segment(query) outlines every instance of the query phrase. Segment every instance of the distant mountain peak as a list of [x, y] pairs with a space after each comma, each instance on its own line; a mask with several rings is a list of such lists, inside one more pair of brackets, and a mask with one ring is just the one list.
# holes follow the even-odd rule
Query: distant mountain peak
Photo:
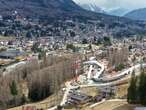
[[116, 16], [122, 16], [129, 12], [129, 10], [124, 8], [116, 7], [118, 8], [111, 9], [107, 12], [108, 14]]

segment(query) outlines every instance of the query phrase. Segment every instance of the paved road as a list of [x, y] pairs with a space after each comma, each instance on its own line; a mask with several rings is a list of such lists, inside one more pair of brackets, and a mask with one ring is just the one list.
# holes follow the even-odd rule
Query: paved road
[[140, 65], [142, 64], [138, 64], [134, 66], [133, 66], [130, 68], [128, 68], [124, 70], [118, 74], [114, 76], [112, 76], [108, 78], [101, 78], [101, 80], [105, 80], [106, 82], [110, 82], [122, 79], [123, 78], [127, 77], [128, 76], [126, 75], [131, 76], [131, 75], [134, 71], [136, 75], [139, 75], [141, 66], [146, 67], [146, 66], [145, 62], [144, 64]]
[[66, 82], [65, 86], [66, 84], [66, 89], [61, 103], [60, 105], [62, 106], [65, 105], [65, 104], [67, 101], [70, 90], [72, 90], [78, 88], [78, 86], [73, 86], [71, 85], [71, 81], [67, 82]]
[[67, 82], [66, 84], [66, 88], [62, 101], [60, 105], [62, 106], [66, 103], [69, 92], [71, 89], [71, 84], [70, 83], [72, 82]]

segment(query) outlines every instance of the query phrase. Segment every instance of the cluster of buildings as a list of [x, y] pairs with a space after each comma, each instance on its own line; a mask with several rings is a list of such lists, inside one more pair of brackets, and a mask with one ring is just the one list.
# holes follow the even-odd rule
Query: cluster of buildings
[[70, 93], [68, 97], [67, 104], [71, 105], [75, 105], [76, 106], [85, 104], [91, 101], [92, 99], [92, 97], [80, 92], [72, 91], [70, 91]]

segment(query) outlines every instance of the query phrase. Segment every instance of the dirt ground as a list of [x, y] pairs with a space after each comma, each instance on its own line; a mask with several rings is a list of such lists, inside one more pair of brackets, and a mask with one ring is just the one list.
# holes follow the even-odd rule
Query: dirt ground
[[29, 107], [34, 107], [38, 109], [40, 109], [47, 110], [47, 109], [56, 105], [59, 104], [62, 98], [62, 96], [60, 93], [59, 95], [55, 94], [46, 99], [40, 102], [29, 104], [28, 104], [21, 106], [9, 109], [7, 110], [23, 110], [23, 106], [24, 108]]
[[93, 96], [93, 97], [98, 95], [99, 93], [97, 87], [88, 87], [86, 88], [82, 88], [80, 89], [82, 93], [87, 94], [85, 95]]
[[119, 98], [123, 97], [127, 95], [128, 86], [130, 85], [127, 84], [123, 84], [125, 85], [121, 85], [116, 88], [116, 97]]

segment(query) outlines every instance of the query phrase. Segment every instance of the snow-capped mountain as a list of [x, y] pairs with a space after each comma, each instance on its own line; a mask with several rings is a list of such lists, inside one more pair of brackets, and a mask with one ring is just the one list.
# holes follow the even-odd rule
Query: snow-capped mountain
[[99, 13], [105, 13], [105, 11], [103, 10], [95, 4], [79, 4], [81, 7], [87, 10]]
[[107, 10], [105, 10], [99, 7], [95, 4], [94, 3], [86, 4], [82, 4], [78, 3], [81, 7], [87, 10], [99, 13], [102, 13], [115, 16], [123, 16], [130, 11], [127, 9], [122, 8], [118, 8]]

